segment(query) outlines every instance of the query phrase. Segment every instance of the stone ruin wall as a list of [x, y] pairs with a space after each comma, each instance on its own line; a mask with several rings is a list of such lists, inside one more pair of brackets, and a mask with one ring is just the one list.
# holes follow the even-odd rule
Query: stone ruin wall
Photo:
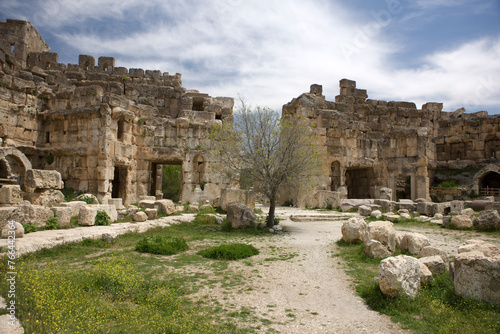
[[[79, 191], [94, 193], [103, 202], [114, 195], [123, 198], [125, 204], [137, 202], [141, 196], [154, 195], [161, 196], [161, 164], [182, 164], [182, 202], [199, 203], [207, 201], [211, 203], [220, 195], [220, 189], [234, 185], [227, 184], [226, 178], [213, 171], [215, 162], [207, 152], [211, 145], [209, 135], [210, 129], [225, 122], [232, 122], [233, 98], [216, 97], [183, 88], [181, 75], [148, 70], [116, 67], [114, 57], [99, 57], [97, 64], [92, 56], [80, 55], [78, 64], [58, 64], [58, 55], [47, 51], [46, 44], [39, 35], [39, 43], [30, 40], [31, 53], [24, 53], [22, 60], [6, 46], [13, 31], [22, 34], [19, 26], [25, 25], [27, 31], [37, 31], [29, 22], [8, 20], [0, 23], [0, 28], [9, 34], [2, 34], [3, 42], [0, 46], [0, 133], [3, 147], [14, 147], [26, 155], [35, 169], [53, 169], [60, 172], [66, 186]], [[5, 29], [13, 25], [17, 30]]]
[[[319, 85], [312, 85], [309, 93], [305, 93], [283, 106], [283, 115], [292, 114], [299, 114], [308, 118], [319, 147], [323, 150], [324, 164], [322, 176], [315, 180], [316, 188], [307, 195], [294, 199], [301, 206], [325, 206], [325, 201], [330, 200], [334, 206], [343, 198], [378, 198], [381, 189], [385, 187], [391, 188], [396, 199], [430, 199], [429, 188], [436, 185], [436, 175], [443, 171], [456, 171], [457, 176], [464, 169], [462, 183], [467, 183], [467, 191], [474, 190], [478, 193], [482, 176], [485, 172], [499, 167], [500, 157], [499, 124], [500, 118], [496, 115], [490, 116], [485, 112], [464, 114], [462, 109], [451, 113], [442, 111], [443, 105], [439, 103], [425, 103], [420, 110], [411, 102], [382, 101], [369, 99], [366, 90], [357, 89], [354, 81], [343, 79], [340, 83], [340, 95], [336, 96], [335, 102], [326, 100]], [[470, 170], [476, 171], [470, 176]]]

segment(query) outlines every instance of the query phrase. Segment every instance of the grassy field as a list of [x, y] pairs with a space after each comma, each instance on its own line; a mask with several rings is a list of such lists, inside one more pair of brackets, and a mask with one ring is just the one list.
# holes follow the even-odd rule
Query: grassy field
[[349, 244], [341, 240], [337, 242], [337, 251], [333, 256], [344, 260], [346, 272], [353, 278], [353, 283], [357, 292], [365, 301], [370, 308], [383, 314], [389, 315], [393, 321], [400, 323], [403, 328], [411, 330], [415, 333], [445, 333], [449, 334], [494, 333], [500, 333], [500, 307], [494, 307], [493, 305], [459, 297], [454, 293], [453, 284], [449, 278], [448, 272], [434, 279], [431, 285], [422, 289], [417, 297], [413, 300], [407, 297], [401, 296], [394, 298], [385, 297], [380, 290], [377, 279], [380, 260], [368, 258], [364, 253], [362, 244]]
[[[88, 240], [41, 251], [17, 260], [16, 300], [18, 317], [27, 333], [228, 333], [250, 333], [262, 330], [262, 324], [269, 321], [254, 316], [250, 309], [224, 308], [198, 296], [199, 291], [217, 286], [230, 290], [248, 289], [244, 277], [231, 268], [231, 262], [207, 259], [196, 253], [210, 247], [234, 242], [247, 244], [272, 238], [270, 234], [258, 229], [225, 232], [213, 220], [202, 217], [191, 223], [181, 223], [170, 227], [151, 230], [144, 234], [133, 233], [120, 236], [112, 246], [101, 240]], [[175, 255], [155, 255], [136, 251], [136, 245], [146, 237], [184, 238], [189, 249]], [[2, 260], [1, 275], [1, 294], [7, 298], [6, 263]]]

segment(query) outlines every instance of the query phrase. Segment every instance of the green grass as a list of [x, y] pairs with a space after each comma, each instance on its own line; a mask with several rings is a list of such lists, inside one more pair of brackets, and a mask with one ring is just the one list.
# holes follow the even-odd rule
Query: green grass
[[189, 248], [184, 238], [180, 237], [158, 236], [154, 237], [150, 236], [147, 236], [137, 243], [135, 250], [143, 253], [147, 253], [165, 255], [173, 255], [185, 251]]
[[404, 296], [399, 296], [395, 298], [390, 298], [383, 295], [379, 288], [377, 277], [380, 260], [369, 259], [364, 254], [363, 245], [347, 244], [341, 240], [337, 242], [338, 250], [336, 256], [343, 258], [346, 264], [346, 270], [353, 279], [357, 292], [365, 301], [370, 308], [383, 314], [390, 316], [392, 320], [401, 324], [403, 328], [411, 329], [415, 333], [500, 333], [500, 308], [478, 301], [462, 298], [455, 295], [452, 283], [446, 273], [435, 278], [429, 287], [424, 287], [414, 300]]
[[250, 245], [237, 243], [227, 244], [214, 247], [200, 251], [198, 254], [204, 257], [212, 259], [221, 260], [238, 260], [250, 257], [259, 254], [259, 251], [254, 247]]
[[[236, 310], [222, 307], [215, 301], [195, 294], [206, 289], [220, 288], [224, 291], [252, 291], [251, 281], [224, 261], [215, 261], [199, 256], [197, 252], [210, 246], [239, 242], [264, 241], [275, 236], [252, 229], [223, 232], [220, 225], [198, 220], [197, 222], [178, 223], [165, 228], [152, 229], [143, 234], [131, 233], [121, 235], [114, 244], [108, 244], [102, 239], [87, 239], [78, 243], [67, 243], [51, 249], [45, 249], [16, 260], [16, 292], [17, 314], [26, 333], [186, 333], [259, 333], [264, 324], [256, 319], [255, 315], [247, 316], [248, 310], [242, 307], [236, 320], [228, 315]], [[171, 256], [155, 255], [135, 251], [135, 246], [146, 237], [183, 238], [189, 246], [189, 250]], [[0, 259], [0, 293], [7, 301], [7, 259]], [[247, 262], [253, 265], [253, 260], [248, 257]]]

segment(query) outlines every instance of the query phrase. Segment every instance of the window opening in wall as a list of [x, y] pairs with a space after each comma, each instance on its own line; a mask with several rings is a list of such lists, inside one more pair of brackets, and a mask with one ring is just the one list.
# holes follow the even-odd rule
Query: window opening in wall
[[45, 143], [50, 143], [50, 132], [46, 132], [45, 137]]
[[119, 119], [118, 121], [117, 132], [117, 139], [119, 140], [123, 140], [124, 134], [124, 121], [123, 119]]
[[15, 45], [13, 43], [11, 46], [11, 50], [10, 48], [11, 53], [14, 53], [15, 49]]
[[193, 106], [192, 110], [195, 111], [204, 111], [204, 99], [202, 98], [193, 98]]

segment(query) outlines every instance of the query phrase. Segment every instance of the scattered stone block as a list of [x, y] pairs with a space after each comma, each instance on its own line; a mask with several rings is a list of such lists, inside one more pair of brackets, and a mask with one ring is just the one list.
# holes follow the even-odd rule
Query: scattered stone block
[[21, 190], [19, 185], [3, 185], [0, 189], [0, 204], [7, 204], [12, 205], [22, 203]]
[[444, 263], [449, 263], [449, 258], [448, 254], [444, 251], [435, 247], [431, 246], [427, 246], [423, 248], [422, 249], [418, 255], [422, 258], [425, 257], [436, 256], [436, 255], [441, 257]]
[[464, 210], [464, 201], [452, 201], [450, 204], [450, 213], [453, 214], [461, 214], [462, 210]]
[[366, 228], [367, 226], [366, 222], [362, 219], [355, 218], [351, 218], [346, 222], [344, 222], [341, 228], [342, 236], [343, 240], [348, 243], [359, 243], [363, 242]]
[[454, 260], [454, 284], [456, 294], [461, 296], [474, 298], [500, 306], [500, 255], [496, 255], [492, 257], [485, 256], [482, 252], [476, 251], [458, 253]]
[[80, 209], [79, 213], [78, 220], [79, 225], [86, 226], [94, 226], [95, 224], [95, 219], [98, 211], [96, 207], [88, 206], [82, 206]]
[[96, 196], [92, 194], [88, 193], [84, 194], [82, 194], [76, 197], [75, 200], [76, 201], [82, 201], [86, 204], [100, 204]]
[[481, 240], [468, 240], [466, 245], [459, 247], [458, 252], [458, 254], [469, 252], [481, 252], [484, 256], [489, 257], [500, 256], [500, 249], [496, 246], [494, 245]]
[[17, 238], [22, 238], [24, 235], [24, 227], [18, 222], [14, 222], [12, 223], [8, 223], [1, 231], [1, 238], [3, 239], [7, 239], [10, 237], [9, 236]]
[[110, 233], [103, 233], [101, 236], [101, 238], [107, 242], [109, 244], [113, 244], [116, 240], [118, 236], [117, 233], [113, 232], [108, 232]]
[[382, 217], [382, 212], [379, 210], [375, 210], [371, 212], [370, 216], [376, 219], [381, 219]]
[[342, 211], [344, 212], [352, 210], [357, 210], [360, 206], [365, 205], [369, 205], [374, 204], [374, 201], [370, 199], [342, 199], [340, 205]]
[[71, 217], [72, 216], [76, 216], [79, 214], [80, 208], [86, 205], [87, 204], [83, 201], [74, 201], [70, 202], [64, 202], [57, 205], [57, 207], [68, 207], [72, 209]]
[[148, 217], [145, 212], [139, 211], [133, 214], [133, 220], [136, 222], [144, 222], [148, 220]]
[[413, 255], [418, 255], [424, 247], [429, 246], [430, 242], [428, 238], [422, 234], [416, 233], [408, 233], [403, 236], [400, 245], [402, 251], [407, 251]]
[[363, 205], [358, 207], [358, 213], [363, 216], [370, 216], [370, 215], [372, 211], [371, 207], [366, 205]]
[[487, 210], [481, 212], [479, 217], [478, 217], [473, 221], [473, 225], [475, 229], [483, 231], [496, 231], [500, 230], [500, 216], [497, 210]]
[[385, 245], [380, 242], [376, 240], [369, 240], [364, 242], [364, 251], [366, 255], [367, 256], [371, 258], [377, 259], [380, 258], [385, 258], [392, 255], [391, 254], [391, 253]]
[[149, 208], [154, 209], [155, 207], [156, 199], [154, 200], [143, 200], [139, 201], [138, 206], [142, 208]]
[[43, 189], [63, 189], [63, 184], [62, 179], [60, 173], [54, 170], [46, 170], [28, 169], [25, 174], [25, 182], [26, 186], [30, 188]]
[[451, 226], [457, 229], [469, 229], [473, 227], [473, 223], [472, 219], [468, 216], [464, 215], [456, 215], [458, 216], [453, 216], [450, 222]]
[[421, 263], [425, 264], [427, 268], [431, 271], [433, 275], [438, 275], [443, 274], [446, 270], [447, 265], [445, 263], [441, 257], [441, 256], [437, 255], [436, 256], [424, 257], [423, 257], [419, 259], [420, 263]]
[[232, 202], [227, 204], [226, 209], [227, 207], [227, 222], [231, 224], [231, 226], [235, 229], [254, 226], [256, 222], [257, 218], [253, 210], [254, 209], [249, 208], [242, 204], [236, 202]]
[[381, 261], [379, 268], [379, 282], [380, 288], [383, 294], [392, 297], [394, 297], [401, 293], [405, 294], [410, 297], [415, 299], [420, 289], [420, 280], [421, 276], [420, 271], [420, 262], [416, 258], [404, 255], [400, 255], [396, 257], [390, 257]]
[[365, 233], [364, 239], [365, 243], [371, 240], [375, 240], [378, 241], [384, 245], [390, 253], [394, 252], [396, 247], [396, 232], [393, 224], [389, 221], [376, 221], [368, 224]]
[[73, 208], [69, 207], [52, 207], [51, 209], [56, 217], [58, 222], [59, 227], [66, 227], [70, 225], [71, 219], [73, 215]]
[[[166, 199], [162, 199], [164, 200], [159, 200], [155, 201], [154, 205], [156, 209], [160, 212], [170, 215], [174, 213], [176, 211], [176, 207], [172, 200]], [[181, 206], [181, 211], [183, 211], [185, 207]]]
[[145, 211], [144, 211], [146, 214], [148, 218], [148, 220], [152, 220], [157, 218], [157, 211], [159, 210], [155, 209], [145, 209]]
[[400, 215], [392, 214], [385, 214], [384, 217], [389, 221], [394, 222], [401, 219], [401, 216]]
[[470, 208], [465, 208], [467, 209], [462, 210], [460, 214], [463, 215], [467, 216], [471, 218], [473, 218], [475, 214], [475, 211], [474, 210]]
[[430, 283], [432, 279], [433, 275], [431, 271], [429, 269], [424, 263], [420, 262], [420, 282], [421, 286], [428, 286]]

